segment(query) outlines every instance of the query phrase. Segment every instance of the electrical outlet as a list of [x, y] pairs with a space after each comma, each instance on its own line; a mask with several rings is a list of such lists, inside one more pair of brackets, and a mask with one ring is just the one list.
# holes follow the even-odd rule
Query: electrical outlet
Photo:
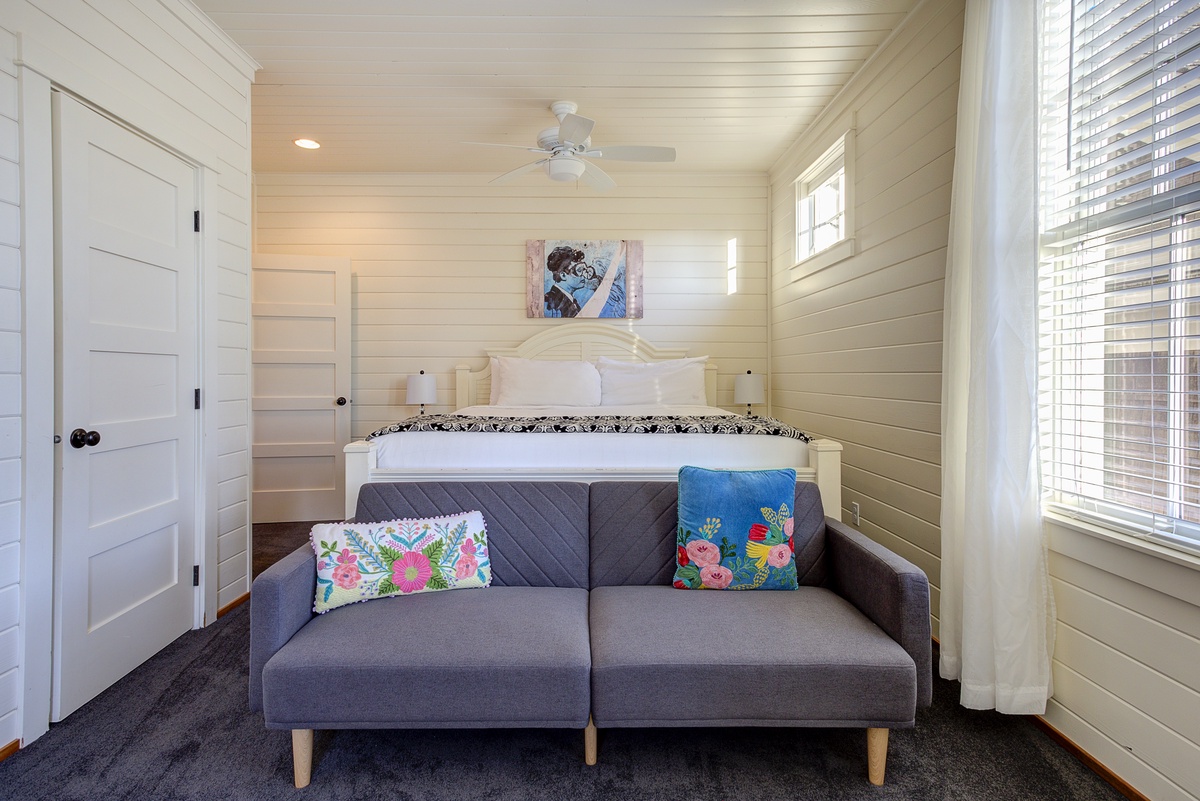
[[860, 525], [860, 507], [858, 502], [852, 502], [850, 506], [852, 517], [852, 523], [856, 526]]

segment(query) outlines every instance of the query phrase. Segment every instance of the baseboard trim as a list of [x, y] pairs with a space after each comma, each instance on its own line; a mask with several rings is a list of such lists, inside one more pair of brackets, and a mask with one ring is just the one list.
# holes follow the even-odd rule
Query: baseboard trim
[[20, 746], [19, 740], [15, 740], [0, 749], [0, 763], [14, 754], [19, 750]]
[[218, 610], [217, 617], [219, 619], [226, 614], [232, 611], [247, 601], [250, 597], [250, 593], [246, 593]]
[[[1050, 723], [1043, 716], [1029, 715], [1028, 717], [1035, 727], [1041, 730], [1067, 752], [1076, 758], [1130, 801], [1152, 801], [1148, 797], [1139, 792], [1119, 776]], [[935, 651], [940, 649], [940, 643], [937, 637], [932, 637]], [[934, 661], [934, 669], [936, 674], [937, 656], [935, 652]]]
[[1142, 794], [1041, 716], [1034, 715], [1029, 717], [1034, 725], [1045, 733], [1061, 747], [1076, 758], [1124, 796], [1132, 801], [1151, 801], [1148, 797]]

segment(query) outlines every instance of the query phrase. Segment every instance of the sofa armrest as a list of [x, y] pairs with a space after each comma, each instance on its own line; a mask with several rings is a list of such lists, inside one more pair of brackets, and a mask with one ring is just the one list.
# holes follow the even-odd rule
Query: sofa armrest
[[916, 663], [918, 707], [929, 707], [932, 699], [932, 654], [928, 579], [921, 569], [849, 526], [833, 518], [826, 517], [827, 547], [834, 589], [855, 606], [906, 650]]
[[251, 711], [261, 711], [263, 707], [262, 672], [267, 661], [289, 641], [291, 637], [312, 619], [316, 585], [316, 559], [311, 546], [304, 545], [277, 562], [258, 576], [252, 584], [249, 671], [249, 698]]

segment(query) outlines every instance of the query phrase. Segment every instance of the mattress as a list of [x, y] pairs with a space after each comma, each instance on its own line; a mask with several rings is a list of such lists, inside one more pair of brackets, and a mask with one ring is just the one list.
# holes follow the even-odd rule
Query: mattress
[[[376, 437], [378, 467], [382, 469], [526, 468], [531, 469], [617, 469], [624, 468], [675, 469], [683, 465], [741, 469], [808, 466], [807, 444], [800, 439], [759, 434], [706, 433], [512, 432], [464, 431], [401, 431]], [[474, 406], [459, 410], [456, 415], [482, 417], [633, 416], [658, 415], [690, 417], [701, 416], [738, 417], [720, 408], [703, 406], [565, 407], [508, 407]]]

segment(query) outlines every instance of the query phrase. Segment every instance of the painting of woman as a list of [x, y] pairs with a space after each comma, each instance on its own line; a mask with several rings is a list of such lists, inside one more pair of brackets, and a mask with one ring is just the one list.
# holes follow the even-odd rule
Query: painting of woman
[[[529, 316], [559, 318], [620, 318], [641, 316], [640, 296], [642, 242], [627, 240], [534, 240], [527, 243], [527, 262], [529, 273]], [[636, 304], [628, 302], [630, 297], [636, 298]]]

